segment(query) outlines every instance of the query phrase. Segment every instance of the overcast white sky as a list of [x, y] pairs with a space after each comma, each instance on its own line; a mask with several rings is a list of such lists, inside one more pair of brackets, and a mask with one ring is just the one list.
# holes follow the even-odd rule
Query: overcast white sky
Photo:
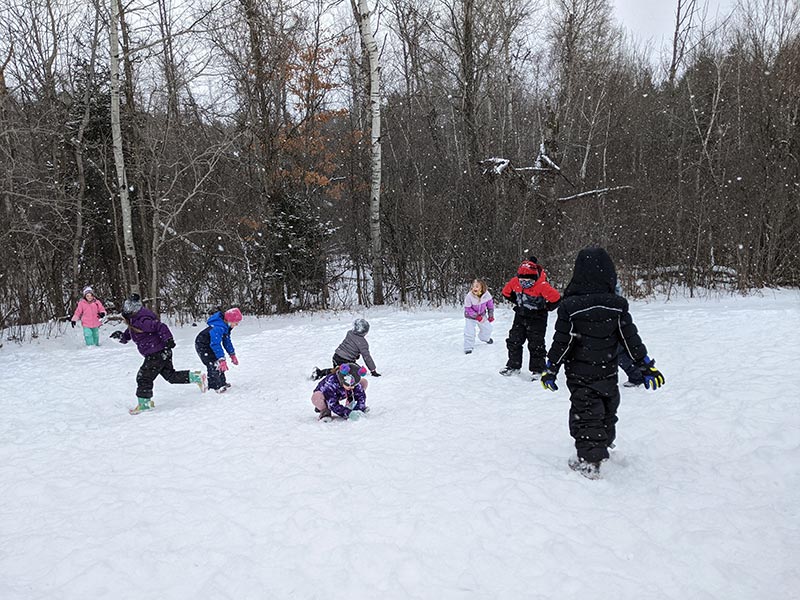
[[[658, 51], [664, 43], [669, 44], [674, 30], [675, 11], [677, 4], [677, 0], [613, 0], [619, 20], [635, 38], [642, 42], [652, 41], [653, 50]], [[736, 4], [736, 0], [698, 0], [698, 6], [707, 6], [707, 18], [709, 23], [715, 21], [728, 15]]]

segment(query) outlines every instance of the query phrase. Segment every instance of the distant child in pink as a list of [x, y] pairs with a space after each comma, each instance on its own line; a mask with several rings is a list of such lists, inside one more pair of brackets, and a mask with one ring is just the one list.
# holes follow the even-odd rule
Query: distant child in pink
[[71, 320], [71, 325], [74, 329], [77, 321], [80, 320], [82, 325], [85, 342], [87, 346], [99, 346], [99, 328], [101, 324], [101, 319], [107, 314], [103, 305], [94, 295], [92, 287], [87, 286], [82, 290], [83, 296], [77, 306], [76, 310]]
[[491, 337], [494, 315], [494, 301], [483, 280], [475, 279], [464, 301], [464, 314], [465, 318], [464, 337], [464, 354], [472, 354], [475, 342], [475, 326], [478, 326], [478, 339], [488, 344], [494, 343]]

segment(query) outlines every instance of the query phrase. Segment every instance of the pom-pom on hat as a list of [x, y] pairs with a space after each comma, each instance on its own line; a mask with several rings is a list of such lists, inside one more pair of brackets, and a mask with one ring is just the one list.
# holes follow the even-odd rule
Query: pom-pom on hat
[[140, 310], [143, 306], [139, 294], [133, 293], [123, 302], [122, 308], [122, 312], [123, 316], [133, 315]]
[[340, 384], [344, 386], [352, 387], [356, 386], [367, 372], [366, 368], [354, 363], [346, 363], [339, 366], [337, 372], [337, 377]]
[[94, 294], [93, 289], [92, 287], [87, 285], [87, 286], [83, 288], [82, 293], [83, 296], [85, 296], [90, 293], [93, 294]]
[[518, 278], [534, 279], [534, 280], [538, 278], [540, 271], [539, 267], [536, 263], [528, 260], [522, 262], [518, 270], [517, 274]]
[[224, 320], [229, 323], [237, 323], [241, 321], [243, 317], [241, 312], [239, 308], [235, 307], [224, 312]]

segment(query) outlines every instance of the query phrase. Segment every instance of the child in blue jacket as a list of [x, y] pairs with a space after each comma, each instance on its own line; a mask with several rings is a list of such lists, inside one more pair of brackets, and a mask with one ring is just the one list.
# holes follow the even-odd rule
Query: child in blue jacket
[[242, 320], [242, 314], [239, 308], [232, 308], [224, 312], [219, 311], [210, 316], [207, 321], [207, 327], [197, 335], [195, 342], [195, 348], [198, 355], [207, 368], [208, 372], [208, 387], [219, 393], [224, 393], [232, 386], [227, 383], [225, 373], [229, 369], [225, 356], [226, 350], [234, 366], [239, 364], [230, 336], [232, 331]]

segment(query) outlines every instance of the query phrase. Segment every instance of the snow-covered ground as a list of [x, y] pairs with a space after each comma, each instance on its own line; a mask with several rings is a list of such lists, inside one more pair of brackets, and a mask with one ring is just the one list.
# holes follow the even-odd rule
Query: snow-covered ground
[[[355, 314], [319, 314], [245, 320], [232, 337], [242, 363], [229, 374], [235, 388], [224, 396], [157, 381], [154, 412], [131, 417], [126, 409], [135, 404], [135, 374], [141, 361], [133, 345], [121, 346], [103, 334], [101, 348], [85, 348], [78, 329], [59, 339], [0, 349], [0, 599], [308, 599], [535, 599], [795, 599], [800, 589], [800, 406], [796, 368], [800, 361], [800, 295], [794, 290], [743, 298], [632, 303], [632, 315], [668, 382], [662, 390], [623, 389], [616, 449], [601, 481], [589, 481], [566, 467], [573, 446], [567, 430], [568, 394], [564, 385], [554, 394], [522, 378], [505, 379], [497, 373], [506, 360], [504, 339], [513, 315], [507, 306], [498, 310], [493, 346], [479, 344], [472, 356], [462, 353], [462, 318], [460, 309], [402, 311], [388, 308], [365, 313], [373, 328], [368, 338], [383, 378], [371, 379], [368, 400], [373, 412], [358, 422], [318, 423], [309, 400], [314, 383], [305, 378], [315, 365], [325, 366]], [[192, 346], [198, 327], [176, 328], [176, 368], [200, 367]]]

